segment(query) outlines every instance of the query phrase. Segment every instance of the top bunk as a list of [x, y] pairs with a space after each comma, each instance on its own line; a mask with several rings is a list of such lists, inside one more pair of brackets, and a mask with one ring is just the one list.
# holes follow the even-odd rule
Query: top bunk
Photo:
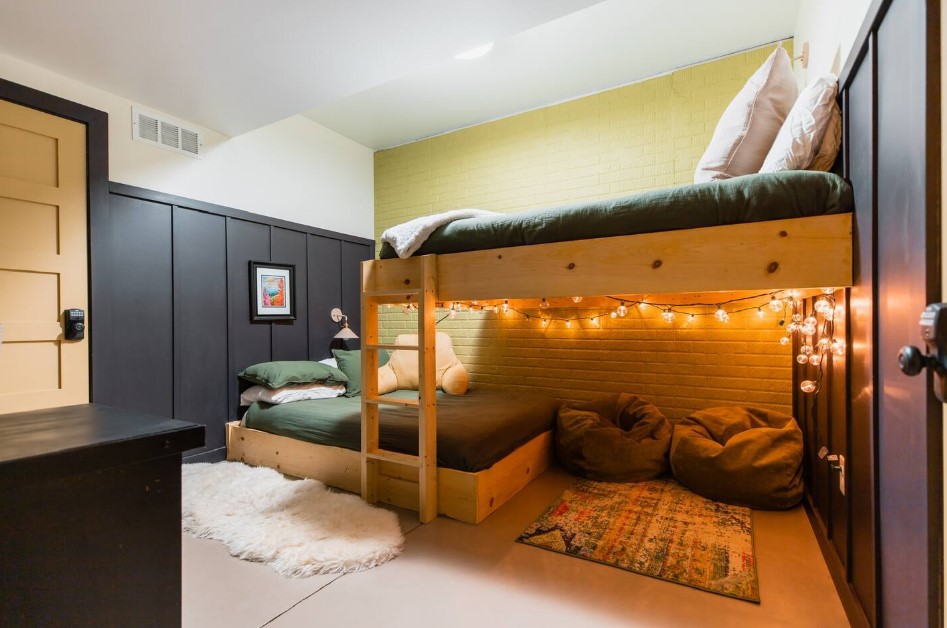
[[411, 257], [400, 258], [388, 243], [383, 246], [380, 260], [363, 263], [364, 291], [391, 294], [393, 299], [408, 303], [422, 282], [422, 257], [432, 256], [437, 301], [511, 299], [628, 294], [797, 289], [852, 285], [852, 189], [839, 175], [821, 172], [791, 171], [743, 176], [716, 182], [677, 186], [613, 199], [503, 215], [481, 216], [457, 220], [437, 228]]

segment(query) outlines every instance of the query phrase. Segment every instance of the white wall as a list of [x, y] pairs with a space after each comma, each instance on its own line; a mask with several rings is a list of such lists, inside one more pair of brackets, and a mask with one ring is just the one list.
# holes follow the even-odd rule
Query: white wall
[[[131, 108], [134, 102], [0, 53], [0, 77], [109, 113], [109, 174], [112, 181], [219, 204], [269, 216], [367, 238], [374, 238], [374, 198], [373, 151], [301, 116], [294, 116], [233, 138], [185, 121], [185, 125], [202, 132], [205, 153], [200, 160], [132, 140], [131, 127]], [[162, 114], [145, 103], [140, 103], [145, 108]]]
[[794, 46], [795, 54], [801, 54], [803, 42], [809, 41], [809, 69], [803, 70], [800, 63], [795, 64], [797, 77], [802, 85], [807, 84], [820, 75], [828, 72], [839, 73], [850, 53], [852, 46], [866, 14], [871, 0], [801, 0], [794, 36]]

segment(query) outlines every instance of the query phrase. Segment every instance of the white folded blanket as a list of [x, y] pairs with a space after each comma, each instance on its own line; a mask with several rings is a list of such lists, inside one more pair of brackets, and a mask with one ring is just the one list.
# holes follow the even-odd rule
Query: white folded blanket
[[387, 229], [382, 233], [381, 242], [390, 244], [395, 250], [400, 258], [407, 258], [414, 254], [434, 231], [441, 226], [460, 219], [492, 215], [498, 215], [498, 212], [476, 209], [458, 209], [432, 215], [423, 216]]

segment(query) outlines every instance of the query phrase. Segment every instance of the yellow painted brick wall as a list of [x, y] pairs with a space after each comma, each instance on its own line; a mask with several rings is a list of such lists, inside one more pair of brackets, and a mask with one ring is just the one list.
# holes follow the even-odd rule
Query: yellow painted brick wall
[[[648, 189], [691, 182], [695, 167], [725, 106], [773, 49], [766, 46], [583, 98], [375, 153], [375, 214], [376, 238], [387, 227], [423, 215], [466, 206], [508, 212], [587, 199], [606, 198]], [[528, 387], [545, 391], [562, 400], [583, 400], [622, 390], [639, 394], [658, 404], [671, 416], [681, 416], [694, 409], [716, 405], [751, 404], [789, 412], [791, 407], [791, 354], [777, 342], [782, 333], [772, 312], [759, 320], [754, 312], [734, 315], [725, 326], [708, 317], [687, 324], [663, 322], [657, 310], [634, 311], [622, 320], [606, 320], [599, 329], [566, 328], [559, 322], [546, 329], [520, 315], [462, 314], [437, 326], [452, 336], [458, 356], [468, 366], [473, 385], [487, 387]], [[382, 334], [386, 341], [416, 328], [416, 318], [395, 308], [382, 311]], [[578, 314], [573, 310], [546, 313], [564, 317]]]

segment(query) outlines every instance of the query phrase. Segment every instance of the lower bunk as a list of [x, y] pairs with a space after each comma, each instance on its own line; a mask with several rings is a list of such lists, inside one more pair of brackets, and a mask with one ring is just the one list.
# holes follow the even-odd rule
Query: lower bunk
[[[466, 396], [454, 397], [438, 393], [438, 513], [468, 523], [479, 523], [549, 467], [553, 454], [552, 432], [557, 406], [552, 400], [534, 395], [477, 390], [471, 390]], [[360, 419], [360, 397], [339, 398], [269, 406], [265, 404], [252, 405], [243, 422], [232, 422], [227, 425], [228, 460], [273, 468], [288, 475], [315, 479], [343, 490], [359, 493], [361, 486]], [[378, 489], [378, 501], [418, 511], [419, 503], [418, 468], [380, 461]], [[389, 450], [411, 455], [417, 453], [417, 415], [398, 407], [382, 410], [380, 420], [382, 445]], [[398, 390], [392, 396], [404, 398], [418, 393]]]

